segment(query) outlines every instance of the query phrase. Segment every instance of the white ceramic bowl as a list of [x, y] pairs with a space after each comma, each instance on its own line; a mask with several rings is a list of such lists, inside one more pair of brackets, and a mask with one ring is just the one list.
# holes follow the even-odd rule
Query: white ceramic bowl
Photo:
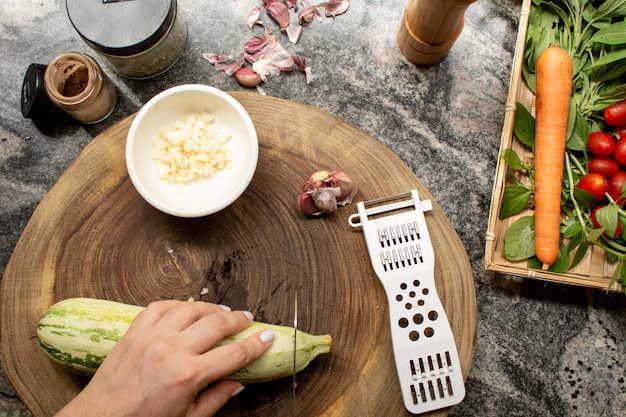
[[[258, 140], [255, 128], [250, 117], [241, 104], [225, 92], [210, 86], [197, 84], [191, 84], [173, 87], [158, 94], [151, 99], [140, 109], [132, 123], [127, 137], [126, 148], [126, 164], [130, 179], [141, 196], [154, 207], [166, 213], [179, 217], [201, 217], [220, 211], [235, 201], [247, 188], [255, 172], [258, 158]], [[208, 112], [214, 115], [216, 126], [219, 130], [229, 131], [232, 136], [228, 143], [232, 157], [231, 166], [217, 171], [210, 177], [198, 177], [180, 187], [176, 184], [168, 184], [158, 177], [156, 162], [152, 159], [154, 140], [162, 129], [171, 127], [175, 122], [188, 115], [197, 112]]]

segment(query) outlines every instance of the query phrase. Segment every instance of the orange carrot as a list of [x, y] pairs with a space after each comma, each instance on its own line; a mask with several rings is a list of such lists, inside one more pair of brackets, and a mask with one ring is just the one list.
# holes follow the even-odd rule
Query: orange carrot
[[535, 252], [545, 271], [557, 258], [559, 249], [561, 202], [562, 182], [570, 97], [572, 92], [572, 62], [567, 52], [557, 44], [552, 44], [540, 54], [536, 66], [536, 116], [535, 139], [535, 174], [534, 185], [535, 207]]

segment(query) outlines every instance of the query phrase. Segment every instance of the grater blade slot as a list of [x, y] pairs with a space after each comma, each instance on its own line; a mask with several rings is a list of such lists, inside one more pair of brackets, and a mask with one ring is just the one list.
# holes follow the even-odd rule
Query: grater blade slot
[[441, 378], [437, 378], [437, 386], [440, 398], [444, 398], [445, 396], [445, 394], [442, 381], [441, 382]]
[[449, 376], [446, 376], [446, 382], [448, 390], [449, 395], [454, 395], [451, 380]]

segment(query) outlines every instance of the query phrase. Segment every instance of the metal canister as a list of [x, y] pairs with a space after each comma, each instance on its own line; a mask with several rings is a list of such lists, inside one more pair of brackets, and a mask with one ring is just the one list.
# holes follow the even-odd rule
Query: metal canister
[[177, 7], [177, 0], [66, 0], [67, 13], [73, 26], [87, 44], [110, 63], [114, 70], [122, 76], [134, 79], [147, 79], [162, 74], [173, 66], [183, 53], [187, 40], [187, 26]]

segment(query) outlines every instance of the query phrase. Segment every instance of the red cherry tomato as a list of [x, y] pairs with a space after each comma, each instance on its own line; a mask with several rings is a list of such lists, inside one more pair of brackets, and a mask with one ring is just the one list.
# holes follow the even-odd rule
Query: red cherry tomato
[[616, 127], [615, 132], [620, 139], [625, 138], [626, 138], [626, 125], [624, 126]]
[[626, 99], [611, 105], [604, 109], [604, 115], [606, 123], [612, 126], [619, 126], [626, 125]]
[[585, 175], [581, 177], [576, 186], [578, 188], [588, 192], [588, 193], [592, 194], [597, 202], [603, 199], [607, 190], [607, 182], [605, 178], [601, 175], [597, 173], [591, 173]]
[[620, 139], [615, 146], [613, 157], [620, 165], [626, 165], [626, 138], [622, 139]]
[[610, 177], [608, 183], [607, 192], [616, 203], [622, 206], [626, 200], [622, 195], [624, 191], [624, 185], [626, 182], [626, 172], [620, 170]]
[[612, 136], [605, 132], [592, 132], [589, 137], [587, 146], [589, 150], [593, 155], [601, 157], [607, 157], [613, 154], [615, 147], [615, 142]]
[[595, 157], [591, 159], [588, 165], [589, 173], [596, 173], [601, 175], [605, 178], [609, 178], [619, 170], [619, 166], [617, 162], [613, 158], [603, 157]]
[[[597, 220], [597, 211], [606, 206], [596, 206], [592, 211], [591, 215], [591, 219], [593, 226], [597, 229], [602, 227]], [[621, 235], [623, 228], [623, 227], [620, 221], [618, 220], [615, 232], [614, 233], [612, 237], [607, 233], [605, 232], [605, 236], [615, 238]]]

